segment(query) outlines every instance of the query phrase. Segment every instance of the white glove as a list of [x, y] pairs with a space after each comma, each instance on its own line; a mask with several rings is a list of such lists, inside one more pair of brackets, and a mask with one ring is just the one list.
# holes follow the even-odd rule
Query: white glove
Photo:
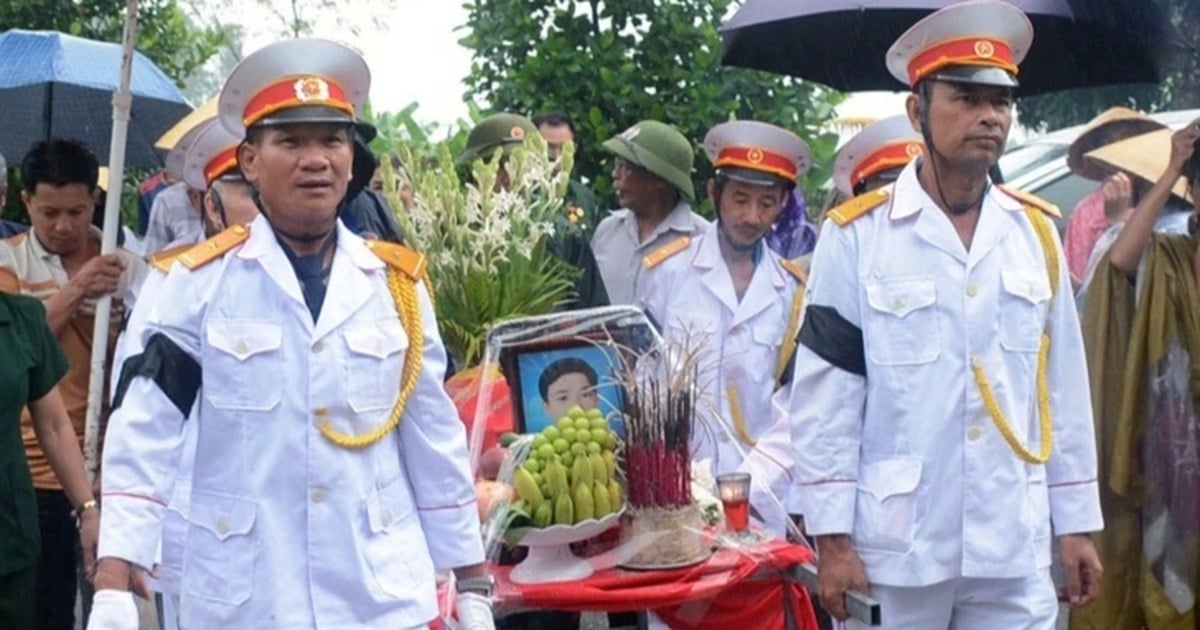
[[460, 630], [495, 630], [491, 599], [478, 593], [464, 592], [456, 595], [455, 605]]
[[94, 595], [92, 607], [88, 623], [87, 630], [139, 630], [139, 613], [131, 592], [106, 589], [97, 591]]

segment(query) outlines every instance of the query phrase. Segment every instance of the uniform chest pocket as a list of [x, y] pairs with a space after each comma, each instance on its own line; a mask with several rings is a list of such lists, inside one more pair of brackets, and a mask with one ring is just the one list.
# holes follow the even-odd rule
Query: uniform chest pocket
[[206, 323], [203, 374], [203, 394], [215, 408], [263, 412], [273, 409], [280, 403], [282, 396], [282, 379], [277, 377], [284, 371], [282, 344], [282, 325], [270, 321], [247, 319], [211, 319]]
[[1008, 269], [1001, 272], [1002, 289], [999, 303], [1001, 326], [1000, 342], [1004, 349], [1016, 352], [1037, 352], [1044, 329], [1051, 293], [1046, 272], [1035, 269]]
[[401, 384], [404, 354], [409, 345], [409, 340], [398, 319], [387, 319], [372, 323], [359, 325], [345, 329], [343, 333], [347, 351], [347, 359], [344, 365], [348, 403], [355, 412], [360, 412], [389, 408], [396, 400]]
[[760, 383], [774, 382], [779, 353], [784, 334], [784, 325], [774, 325], [774, 322], [759, 322], [750, 326], [750, 338], [753, 342], [748, 345], [749, 350], [743, 359], [746, 363], [747, 371], [751, 376], [755, 383]]
[[878, 365], [889, 366], [914, 365], [932, 362], [940, 355], [941, 347], [940, 329], [937, 318], [935, 281], [931, 278], [910, 278], [865, 283], [868, 307], [864, 314], [865, 348], [871, 360]]

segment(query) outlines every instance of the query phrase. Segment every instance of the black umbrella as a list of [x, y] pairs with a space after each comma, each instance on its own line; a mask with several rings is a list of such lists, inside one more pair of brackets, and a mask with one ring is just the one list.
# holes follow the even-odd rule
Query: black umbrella
[[[724, 49], [722, 64], [775, 72], [825, 84], [843, 91], [898, 90], [906, 88], [889, 74], [884, 62], [887, 50], [909, 27], [936, 10], [955, 3], [947, 0], [749, 0], [721, 27]], [[1127, 83], [1156, 83], [1161, 81], [1172, 57], [1192, 49], [1159, 8], [1147, 0], [1008, 0], [1026, 12], [1034, 26], [1034, 43], [1021, 67], [1019, 94], [1028, 95], [1065, 89]]]
[[[34, 142], [53, 137], [72, 138], [84, 142], [104, 162], [108, 159], [113, 127], [113, 94], [117, 90], [123, 52], [122, 45], [89, 40], [51, 31], [26, 31], [14, 29], [0, 34], [0, 118], [4, 131], [0, 135], [0, 151], [11, 160], [19, 160]], [[130, 109], [124, 164], [130, 167], [154, 167], [162, 164], [162, 158], [154, 147], [155, 140], [192, 109], [172, 80], [143, 55], [135, 52], [131, 72], [132, 105]]]

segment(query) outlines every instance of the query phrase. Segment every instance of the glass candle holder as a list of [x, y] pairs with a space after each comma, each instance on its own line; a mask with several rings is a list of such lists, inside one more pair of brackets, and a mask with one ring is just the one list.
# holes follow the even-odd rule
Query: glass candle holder
[[749, 473], [728, 473], [716, 476], [718, 494], [723, 506], [724, 515], [727, 529], [733, 532], [740, 532], [749, 528], [749, 496], [751, 476]]

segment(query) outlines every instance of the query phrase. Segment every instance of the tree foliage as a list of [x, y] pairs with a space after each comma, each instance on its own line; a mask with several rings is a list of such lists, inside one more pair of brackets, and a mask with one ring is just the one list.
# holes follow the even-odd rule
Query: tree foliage
[[[828, 178], [838, 137], [820, 131], [820, 125], [831, 119], [841, 95], [822, 86], [783, 77], [720, 65], [721, 45], [717, 28], [734, 6], [734, 0], [469, 0], [464, 6], [470, 11], [463, 44], [473, 51], [472, 72], [467, 79], [468, 97], [488, 103], [492, 110], [531, 114], [556, 110], [566, 112], [576, 123], [577, 173], [591, 182], [602, 199], [611, 192], [610, 161], [600, 148], [602, 142], [642, 119], [657, 119], [674, 125], [698, 145], [709, 127], [729, 119], [755, 119], [783, 126], [802, 135], [814, 150], [816, 164], [804, 183], [805, 191], [813, 195]], [[706, 179], [712, 171], [707, 160], [697, 157], [697, 180]]]
[[[181, 87], [186, 78], [216, 53], [223, 40], [221, 31], [208, 27], [200, 27], [190, 22], [177, 0], [140, 0], [138, 12], [139, 26], [136, 46]], [[36, 30], [54, 30], [94, 40], [120, 43], [123, 35], [126, 0], [0, 0], [0, 31], [16, 28]]]
[[[1084, 123], [1110, 107], [1125, 106], [1144, 111], [1158, 111], [1166, 109], [1184, 109], [1200, 107], [1200, 55], [1179, 55], [1174, 66], [1168, 69], [1165, 82], [1155, 85], [1123, 85], [1063, 91], [1022, 99], [1019, 109], [1021, 123], [1027, 127], [1043, 130], [1050, 130]], [[1200, 0], [1143, 0], [1156, 3], [1167, 12], [1170, 19], [1182, 33], [1185, 42], [1200, 42]]]

